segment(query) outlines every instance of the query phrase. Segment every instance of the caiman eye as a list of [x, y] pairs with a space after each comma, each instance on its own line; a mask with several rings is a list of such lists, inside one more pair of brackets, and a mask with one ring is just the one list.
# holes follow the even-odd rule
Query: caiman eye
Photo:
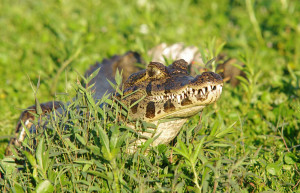
[[162, 78], [166, 76], [166, 68], [163, 64], [156, 62], [151, 62], [147, 67], [147, 73], [148, 77], [157, 79]]
[[159, 69], [155, 68], [149, 68], [147, 71], [149, 77], [156, 77], [160, 75], [161, 71]]

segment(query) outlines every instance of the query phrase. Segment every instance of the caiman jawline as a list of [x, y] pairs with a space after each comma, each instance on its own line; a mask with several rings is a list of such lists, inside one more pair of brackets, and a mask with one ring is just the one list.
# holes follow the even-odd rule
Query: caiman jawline
[[179, 92], [172, 94], [174, 93], [169, 94], [152, 96], [149, 96], [149, 98], [153, 101], [157, 102], [166, 101], [170, 99], [173, 100], [173, 99], [177, 99], [177, 102], [180, 103], [185, 99], [189, 97], [195, 97], [204, 99], [207, 98], [207, 97], [209, 93], [215, 93], [213, 94], [218, 95], [217, 97], [218, 99], [221, 94], [223, 85], [210, 85], [200, 88], [196, 88], [188, 87]]
[[[177, 92], [180, 94], [173, 94], [158, 96], [151, 96], [153, 100], [154, 99], [155, 103], [164, 103], [169, 100], [170, 100], [174, 103], [178, 103], [178, 105], [174, 111], [154, 116], [156, 117], [151, 120], [165, 119], [172, 118], [187, 118], [194, 115], [198, 113], [204, 108], [208, 105], [215, 102], [220, 98], [222, 91], [223, 84], [207, 85], [206, 83], [207, 86], [200, 88], [197, 89], [189, 87], [183, 89], [182, 88], [180, 92]], [[182, 103], [185, 99], [190, 101], [190, 103], [186, 105], [182, 105]]]

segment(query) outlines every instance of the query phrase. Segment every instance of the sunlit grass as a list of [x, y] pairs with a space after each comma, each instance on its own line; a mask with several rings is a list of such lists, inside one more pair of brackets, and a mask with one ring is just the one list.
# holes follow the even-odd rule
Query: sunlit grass
[[[300, 168], [299, 152], [300, 136], [300, 88], [300, 42], [299, 33], [300, 4], [296, 1], [218, 1], [117, 1], [21, 1], [17, 2], [0, 0], [0, 86], [0, 111], [1, 157], [0, 170], [5, 173], [4, 178], [0, 180], [1, 191], [8, 191], [11, 187], [14, 192], [41, 190], [45, 187], [56, 192], [67, 191], [157, 191], [176, 192], [198, 191], [207, 192], [260, 192], [264, 191], [289, 192], [299, 192]], [[162, 145], [148, 150], [142, 147], [133, 155], [126, 153], [129, 142], [137, 136], [122, 123], [116, 122], [115, 116], [119, 113], [108, 108], [104, 109], [91, 100], [90, 92], [76, 83], [79, 78], [77, 72], [83, 74], [90, 64], [116, 54], [122, 54], [129, 50], [135, 50], [146, 56], [147, 50], [162, 42], [172, 43], [183, 42], [187, 45], [195, 45], [207, 52], [205, 60], [209, 60], [221, 51], [245, 63], [244, 71], [248, 80], [241, 79], [241, 84], [235, 88], [225, 84], [221, 98], [216, 105], [206, 108], [202, 114], [192, 117], [184, 127], [175, 141], [169, 145]], [[36, 150], [21, 153], [17, 160], [22, 165], [16, 165], [13, 159], [4, 157], [3, 153], [9, 138], [13, 134], [16, 123], [21, 111], [35, 102], [29, 79], [36, 85], [40, 76], [40, 85], [37, 95], [39, 102], [55, 100], [70, 101], [75, 96], [74, 102], [65, 107], [68, 113], [60, 119], [53, 114], [46, 131], [40, 130], [43, 135], [33, 136], [38, 142]], [[34, 143], [29, 138], [26, 144]], [[110, 102], [110, 98], [101, 102]]]

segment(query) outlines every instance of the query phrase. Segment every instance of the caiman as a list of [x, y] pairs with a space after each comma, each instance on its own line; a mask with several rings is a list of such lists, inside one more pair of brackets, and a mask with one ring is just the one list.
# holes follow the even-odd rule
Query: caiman
[[[124, 80], [124, 90], [123, 96], [128, 96], [123, 98], [119, 95], [114, 96], [127, 106], [132, 106], [128, 112], [129, 116], [134, 121], [142, 120], [154, 124], [156, 128], [150, 128], [151, 132], [137, 131], [147, 138], [155, 138], [151, 146], [155, 146], [161, 144], [167, 144], [176, 137], [181, 128], [188, 118], [202, 111], [206, 106], [215, 102], [220, 98], [222, 91], [223, 81], [221, 76], [213, 72], [204, 72], [200, 75], [194, 77], [189, 74], [189, 65], [194, 61], [200, 61], [199, 52], [195, 52], [193, 47], [188, 47], [176, 52], [171, 49], [157, 53], [150, 52], [149, 54], [153, 56], [154, 60], [147, 65], [146, 69], [142, 70], [135, 66], [136, 63], [144, 63], [140, 55], [135, 52], [128, 52], [122, 56], [115, 56], [110, 59], [104, 59], [101, 64], [98, 63], [94, 65], [87, 71], [86, 76], [88, 76], [100, 67], [99, 73], [91, 80], [90, 84], [95, 84], [93, 88], [95, 100], [99, 100], [107, 90], [110, 94], [114, 91], [107, 82], [107, 79], [113, 82], [116, 69], [123, 70]], [[36, 106], [31, 106], [21, 114], [19, 122], [16, 128], [16, 137], [10, 141], [10, 145], [20, 146], [26, 135], [23, 125], [29, 128], [34, 127], [32, 123], [34, 119], [33, 113], [36, 113]], [[62, 102], [55, 101], [41, 104], [41, 108], [44, 114], [54, 110], [58, 111], [62, 111]], [[169, 67], [162, 64], [158, 58], [165, 54], [172, 53], [174, 61]], [[141, 144], [146, 139], [138, 139], [136, 145]], [[128, 126], [135, 130], [135, 124], [128, 123]], [[11, 154], [10, 148], [7, 148], [6, 154]], [[179, 58], [185, 58], [183, 59], [175, 60]], [[134, 105], [138, 100], [141, 100]], [[184, 59], [188, 60], [187, 63]]]

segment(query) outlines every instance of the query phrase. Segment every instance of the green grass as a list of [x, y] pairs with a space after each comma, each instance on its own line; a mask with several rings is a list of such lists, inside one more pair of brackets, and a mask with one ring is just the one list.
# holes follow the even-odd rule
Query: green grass
[[[0, 98], [1, 172], [5, 172], [4, 179], [0, 180], [1, 191], [30, 192], [44, 190], [79, 192], [99, 191], [172, 192], [198, 191], [207, 192], [300, 192], [300, 147], [300, 37], [300, 4], [297, 0], [256, 1], [252, 0], [238, 1], [223, 0], [197, 1], [119, 1], [31, 1], [15, 1], [0, 0]], [[226, 43], [221, 51], [244, 62], [248, 80], [235, 88], [225, 84], [221, 98], [216, 105], [205, 108], [200, 122], [200, 115], [191, 118], [181, 131], [174, 145], [161, 145], [147, 151], [145, 146], [132, 156], [125, 153], [128, 143], [136, 136], [124, 124], [114, 121], [119, 112], [100, 108], [90, 99], [90, 93], [76, 84], [78, 73], [83, 74], [90, 64], [116, 54], [121, 54], [129, 50], [134, 50], [146, 55], [146, 51], [161, 42], [173, 43], [180, 42], [208, 50], [206, 57], [210, 59], [215, 56], [217, 48]], [[38, 146], [36, 151], [23, 152], [16, 160], [23, 163], [22, 169], [16, 172], [16, 168], [21, 168], [10, 158], [4, 158], [4, 149], [12, 133], [22, 109], [34, 104], [34, 93], [30, 85], [30, 80], [36, 85], [40, 76], [41, 83], [37, 96], [40, 102], [49, 101], [53, 99], [67, 101], [76, 96], [76, 100], [68, 108], [68, 116], [51, 121], [42, 135], [32, 136], [37, 138]], [[86, 108], [76, 109], [78, 105]], [[25, 144], [33, 143], [29, 139]]]

